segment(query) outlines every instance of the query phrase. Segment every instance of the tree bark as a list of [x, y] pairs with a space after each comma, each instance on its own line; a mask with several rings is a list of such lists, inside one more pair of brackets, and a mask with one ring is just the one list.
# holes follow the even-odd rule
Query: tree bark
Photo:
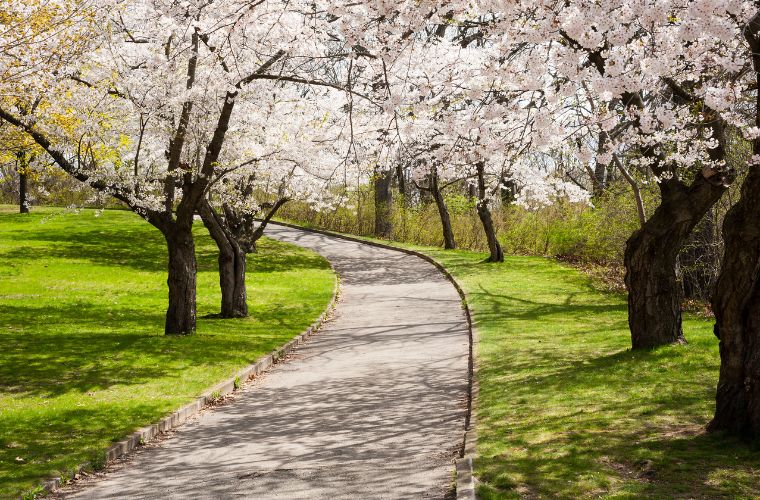
[[192, 225], [174, 223], [171, 227], [165, 227], [162, 231], [167, 242], [169, 255], [167, 284], [169, 289], [169, 302], [166, 315], [165, 334], [170, 335], [181, 335], [194, 333], [196, 326], [196, 274], [197, 268], [194, 243], [192, 232]]
[[450, 215], [441, 189], [439, 183], [439, 179], [437, 174], [437, 170], [435, 167], [431, 169], [430, 177], [430, 191], [436, 204], [442, 224], [442, 229], [444, 241], [444, 249], [448, 250], [456, 248], [455, 238], [453, 232]]
[[711, 184], [700, 172], [690, 187], [675, 179], [663, 180], [660, 184], [662, 201], [652, 216], [627, 241], [624, 260], [626, 270], [625, 281], [628, 292], [629, 324], [633, 349], [648, 348], [668, 344], [685, 342], [682, 327], [681, 309], [682, 291], [676, 272], [676, 260], [681, 249], [695, 226], [726, 190], [724, 186]]
[[489, 256], [486, 262], [504, 262], [504, 257], [503, 251], [498, 241], [491, 213], [488, 207], [488, 201], [486, 193], [484, 166], [481, 162], [476, 165], [478, 184], [478, 200], [476, 205], [477, 211], [485, 232], [489, 249]]
[[398, 162], [396, 168], [396, 174], [398, 190], [399, 194], [403, 197], [407, 197], [407, 191], [405, 175], [404, 168], [401, 162]]
[[730, 209], [724, 220], [723, 231], [725, 242], [725, 253], [720, 274], [712, 301], [713, 308], [716, 318], [714, 333], [720, 340], [721, 365], [716, 397], [716, 412], [708, 428], [713, 431], [722, 430], [734, 435], [752, 438], [760, 437], [760, 287], [758, 272], [760, 268], [760, 190], [760, 172], [756, 166], [751, 168], [744, 182], [740, 201]]
[[24, 171], [19, 171], [19, 212], [22, 214], [26, 214], [30, 212], [27, 192], [28, 174]]
[[18, 152], [19, 193], [19, 213], [24, 214], [29, 213], [28, 188], [28, 174], [29, 162], [25, 151]]
[[517, 191], [515, 182], [511, 179], [505, 174], [502, 175], [500, 182], [500, 187], [501, 201], [503, 206], [508, 206], [515, 202], [517, 198]]
[[636, 207], [640, 225], [644, 225], [647, 221], [645, 209], [640, 189], [638, 184], [625, 167], [617, 155], [613, 155], [613, 159], [623, 176], [630, 186], [635, 199]]
[[389, 170], [383, 170], [379, 169], [375, 169], [374, 182], [375, 214], [375, 221], [374, 236], [384, 238], [390, 238], [392, 233], [392, 224], [391, 220], [392, 206], [392, 172]]
[[[724, 220], [723, 231], [725, 250], [722, 266], [712, 301], [716, 322], [714, 331], [720, 342], [721, 367], [716, 395], [716, 408], [714, 417], [708, 427], [709, 431], [724, 431], [730, 434], [753, 440], [760, 438], [760, 220], [760, 168], [753, 164], [744, 180], [739, 201], [730, 209]], [[743, 32], [749, 44], [756, 79], [760, 82], [760, 13], [758, 11]], [[760, 127], [760, 92], [756, 92], [755, 124]], [[753, 139], [753, 155], [760, 155], [760, 139]]]
[[224, 318], [239, 318], [248, 316], [246, 277], [246, 254], [234, 236], [229, 233], [220, 217], [206, 200], [203, 200], [199, 206], [198, 211], [205, 226], [217, 246], [219, 253], [218, 259], [219, 273], [219, 280], [221, 292], [221, 305], [219, 317]]
[[250, 236], [247, 240], [247, 247], [248, 245], [247, 253], [256, 252], [257, 246], [257, 242], [263, 235], [268, 224], [282, 206], [289, 201], [289, 198], [282, 196], [275, 203], [268, 207], [268, 211], [264, 218], [260, 222], [258, 226], [252, 231]]

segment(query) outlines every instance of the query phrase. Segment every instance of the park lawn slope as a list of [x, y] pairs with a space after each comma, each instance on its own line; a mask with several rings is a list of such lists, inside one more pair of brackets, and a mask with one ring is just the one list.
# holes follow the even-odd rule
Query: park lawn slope
[[477, 404], [478, 459], [475, 464], [481, 499], [532, 497], [559, 498], [599, 497], [626, 498], [677, 498], [756, 497], [760, 494], [760, 457], [755, 448], [703, 431], [713, 412], [719, 362], [717, 340], [712, 334], [712, 322], [687, 317], [683, 326], [689, 345], [664, 347], [645, 352], [631, 352], [625, 298], [597, 291], [582, 273], [550, 259], [509, 256], [503, 264], [483, 264], [484, 254], [424, 248], [425, 252], [443, 264], [464, 288], [481, 341], [478, 348], [480, 393]]
[[163, 322], [167, 300], [165, 243], [160, 233], [131, 212], [86, 210], [76, 213], [59, 209], [39, 209], [24, 217], [0, 208], [0, 498], [16, 496], [35, 487], [40, 481], [87, 461], [102, 466], [101, 452], [136, 428], [154, 422], [305, 330], [324, 310], [331, 298], [336, 276], [321, 256], [297, 247], [267, 239], [261, 240], [258, 254], [248, 256], [248, 279], [249, 319], [222, 320], [204, 317], [218, 312], [220, 299], [215, 246], [200, 223], [195, 229], [198, 259], [198, 332], [192, 336], [172, 337], [163, 336]]

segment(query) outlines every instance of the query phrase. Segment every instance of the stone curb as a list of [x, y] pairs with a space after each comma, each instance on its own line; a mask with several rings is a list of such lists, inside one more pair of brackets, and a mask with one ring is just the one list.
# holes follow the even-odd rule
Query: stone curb
[[[214, 386], [200, 395], [196, 400], [182, 407], [154, 424], [141, 428], [129, 435], [124, 439], [111, 445], [104, 454], [105, 462], [109, 463], [134, 451], [137, 447], [150, 441], [161, 434], [180, 426], [207, 406], [211, 405], [219, 399], [236, 391], [248, 382], [267, 371], [319, 330], [324, 323], [330, 318], [336, 306], [340, 293], [340, 276], [330, 263], [336, 278], [331, 299], [326, 309], [306, 330], [269, 354], [259, 359], [254, 363], [240, 370], [232, 377]], [[55, 477], [42, 484], [43, 494], [53, 493], [62, 485], [61, 477]], [[72, 472], [72, 476], [79, 473], [91, 465], [87, 463], [77, 466]]]
[[290, 223], [279, 221], [271, 221], [270, 224], [283, 226], [365, 244], [380, 248], [398, 251], [410, 255], [418, 257], [435, 266], [452, 284], [460, 296], [468, 325], [469, 339], [468, 380], [467, 411], [465, 418], [465, 429], [459, 458], [456, 462], [456, 492], [458, 500], [476, 499], [475, 477], [473, 470], [473, 460], [476, 455], [475, 404], [479, 391], [476, 375], [478, 370], [478, 364], [476, 358], [477, 346], [479, 341], [477, 331], [474, 327], [471, 314], [464, 291], [456, 280], [446, 268], [436, 260], [429, 256], [417, 251], [370, 240], [366, 240], [341, 233], [305, 227]]

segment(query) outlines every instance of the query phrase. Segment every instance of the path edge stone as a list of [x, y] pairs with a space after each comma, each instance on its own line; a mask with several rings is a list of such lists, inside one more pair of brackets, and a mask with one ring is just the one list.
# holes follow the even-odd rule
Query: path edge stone
[[476, 490], [476, 478], [474, 474], [473, 461], [477, 455], [477, 436], [475, 427], [476, 417], [476, 410], [475, 403], [478, 397], [479, 389], [477, 378], [478, 368], [477, 351], [479, 340], [477, 330], [473, 324], [471, 311], [468, 304], [466, 295], [462, 288], [450, 272], [440, 263], [433, 258], [421, 252], [372, 240], [366, 240], [358, 237], [326, 230], [306, 227], [291, 223], [280, 221], [270, 221], [271, 226], [277, 225], [328, 236], [390, 250], [393, 250], [420, 258], [436, 267], [454, 287], [459, 295], [468, 325], [469, 343], [467, 407], [465, 418], [465, 427], [458, 459], [455, 464], [456, 488], [456, 500], [473, 500], [477, 499]]
[[[155, 423], [141, 428], [128, 435], [123, 439], [113, 444], [105, 451], [103, 456], [106, 465], [135, 451], [136, 448], [153, 440], [162, 434], [181, 426], [191, 417], [198, 414], [205, 408], [214, 404], [217, 400], [238, 390], [269, 370], [286, 356], [320, 330], [323, 325], [331, 318], [340, 297], [341, 277], [332, 264], [328, 262], [335, 277], [335, 281], [331, 299], [323, 312], [307, 329], [270, 353], [238, 371], [234, 376], [219, 383], [204, 392], [192, 402], [183, 406]], [[42, 495], [53, 493], [65, 483], [59, 475], [41, 483]], [[90, 462], [79, 465], [70, 470], [72, 477], [91, 467]]]

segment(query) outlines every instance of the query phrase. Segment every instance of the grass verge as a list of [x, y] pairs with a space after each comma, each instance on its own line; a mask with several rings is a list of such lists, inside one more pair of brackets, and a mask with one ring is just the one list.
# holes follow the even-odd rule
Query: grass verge
[[102, 466], [100, 455], [109, 445], [140, 426], [147, 425], [188, 402], [209, 387], [299, 334], [321, 314], [331, 298], [335, 278], [327, 262], [316, 254], [294, 246], [266, 239], [259, 244], [259, 253], [248, 257], [249, 318], [230, 320], [203, 318], [218, 311], [220, 298], [215, 247], [200, 223], [196, 225], [198, 264], [198, 334], [184, 337], [168, 337], [162, 334], [166, 302], [166, 249], [160, 233], [131, 212], [117, 211], [71, 213], [60, 209], [39, 209], [27, 216], [11, 214], [9, 209], [0, 209], [0, 498], [13, 497], [34, 487], [42, 480], [88, 461]]
[[478, 456], [474, 468], [479, 480], [478, 495], [482, 500], [516, 498], [760, 498], [760, 455], [756, 447], [703, 431], [713, 412], [719, 365], [718, 345], [710, 321], [687, 315], [683, 326], [689, 345], [663, 347], [644, 352], [631, 352], [625, 296], [596, 290], [589, 277], [567, 265], [548, 258], [510, 256], [503, 264], [483, 264], [485, 253], [454, 251], [390, 242], [397, 246], [418, 250], [434, 258], [452, 273], [464, 290], [480, 337], [477, 410]]
[[479, 494], [482, 499], [533, 497], [570, 498], [676, 498], [757, 497], [760, 493], [760, 457], [755, 449], [732, 439], [706, 434], [704, 429], [712, 414], [719, 364], [717, 343], [710, 322], [687, 316], [684, 325], [688, 346], [668, 346], [645, 352], [631, 352], [624, 296], [598, 292], [581, 272], [546, 258], [508, 257], [504, 264], [483, 264], [483, 254], [426, 250], [453, 274], [465, 291], [480, 338], [479, 350], [478, 455], [474, 468], [480, 481]]

